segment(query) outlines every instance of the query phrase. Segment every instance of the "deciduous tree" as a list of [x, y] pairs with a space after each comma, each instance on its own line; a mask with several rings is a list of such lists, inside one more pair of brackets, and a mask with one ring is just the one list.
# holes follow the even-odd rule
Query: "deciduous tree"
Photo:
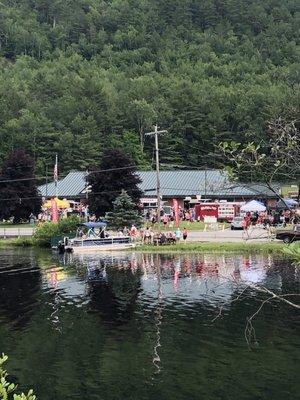
[[28, 219], [31, 213], [36, 215], [39, 211], [41, 207], [41, 198], [38, 192], [36, 181], [34, 178], [34, 172], [33, 159], [23, 150], [13, 150], [3, 164], [0, 173], [0, 218], [3, 219], [14, 218], [14, 222], [18, 222], [22, 219]]
[[124, 189], [132, 200], [137, 208], [142, 193], [138, 186], [141, 181], [140, 180], [136, 173], [136, 167], [131, 159], [123, 152], [117, 149], [112, 150], [106, 150], [98, 167], [88, 175], [87, 181], [90, 186], [91, 190], [89, 197], [89, 201], [90, 211], [98, 217], [106, 215], [105, 213], [112, 210], [114, 201]]

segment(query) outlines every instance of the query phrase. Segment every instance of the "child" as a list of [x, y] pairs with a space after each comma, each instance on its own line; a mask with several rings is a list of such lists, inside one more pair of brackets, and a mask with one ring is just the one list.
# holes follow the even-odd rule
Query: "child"
[[179, 242], [181, 238], [181, 231], [179, 227], [176, 229], [175, 236], [176, 242]]

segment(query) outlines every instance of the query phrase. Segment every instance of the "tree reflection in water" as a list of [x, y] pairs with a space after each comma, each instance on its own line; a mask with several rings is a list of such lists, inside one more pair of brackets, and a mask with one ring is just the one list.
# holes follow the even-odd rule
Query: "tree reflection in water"
[[37, 299], [41, 288], [41, 274], [35, 259], [30, 254], [19, 256], [17, 252], [7, 252], [0, 266], [0, 280], [1, 284], [0, 291], [0, 319], [8, 320], [13, 328], [17, 330], [22, 329], [29, 323], [38, 305]]
[[[249, 286], [242, 292], [248, 283], [262, 285], [277, 293], [290, 293], [299, 290], [299, 272], [290, 264], [279, 259], [259, 255], [219, 254], [139, 254], [129, 253], [108, 255], [100, 254], [81, 257], [48, 255], [46, 260], [36, 257], [36, 261], [42, 271], [42, 283], [28, 254], [22, 258], [18, 253], [13, 261], [2, 254], [0, 295], [0, 351], [5, 350], [11, 357], [11, 373], [17, 376], [22, 390], [32, 386], [40, 399], [57, 400], [92, 397], [109, 400], [123, 398], [138, 399], [182, 399], [193, 398], [216, 399], [222, 397], [247, 400], [255, 398], [281, 400], [296, 392], [297, 368], [295, 352], [299, 340], [296, 334], [298, 311], [280, 303], [266, 304], [254, 324], [259, 344], [255, 351], [248, 352], [244, 336], [246, 318], [256, 311], [265, 295], [254, 290]], [[221, 305], [223, 309], [221, 316], [212, 322], [218, 314]], [[12, 325], [10, 321], [20, 321], [21, 314], [21, 325]], [[7, 273], [2, 274], [4, 265]]]
[[87, 293], [90, 298], [90, 312], [99, 312], [104, 321], [121, 324], [130, 320], [134, 310], [134, 306], [140, 289], [140, 278], [141, 274], [131, 265], [129, 260], [123, 261], [117, 265], [112, 265], [104, 259], [99, 261], [99, 265], [88, 267], [87, 280]]

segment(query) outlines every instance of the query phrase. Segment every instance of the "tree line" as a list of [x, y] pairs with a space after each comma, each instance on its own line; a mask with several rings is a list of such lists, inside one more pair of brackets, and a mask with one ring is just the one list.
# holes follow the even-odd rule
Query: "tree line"
[[259, 143], [267, 137], [267, 122], [289, 114], [289, 110], [299, 109], [299, 3], [295, 0], [222, 0], [25, 0], [3, 0], [1, 4], [0, 21], [0, 161], [12, 150], [22, 148], [33, 157], [35, 174], [44, 176], [46, 167], [52, 169], [55, 152], [59, 155], [61, 173], [74, 169], [87, 169], [99, 164], [104, 150], [118, 147], [131, 157], [140, 169], [153, 168], [153, 142], [143, 134], [156, 122], [169, 132], [161, 138], [161, 160], [163, 167], [219, 167], [225, 164], [218, 143], [231, 141]]

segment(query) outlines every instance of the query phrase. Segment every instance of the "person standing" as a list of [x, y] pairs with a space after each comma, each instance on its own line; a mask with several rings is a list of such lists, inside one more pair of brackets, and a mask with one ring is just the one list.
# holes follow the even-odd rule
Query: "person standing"
[[167, 225], [169, 220], [168, 215], [165, 214], [163, 217], [163, 223], [166, 231]]
[[130, 235], [133, 241], [135, 241], [135, 240], [137, 236], [137, 229], [135, 225], [133, 223], [130, 230]]
[[182, 236], [183, 236], [184, 243], [186, 244], [187, 236], [188, 236], [188, 232], [186, 228], [183, 228]]
[[144, 243], [146, 244], [150, 244], [151, 240], [151, 233], [148, 227], [147, 227], [144, 233]]
[[179, 227], [178, 227], [175, 232], [175, 236], [176, 242], [179, 242], [181, 238], [181, 231]]

